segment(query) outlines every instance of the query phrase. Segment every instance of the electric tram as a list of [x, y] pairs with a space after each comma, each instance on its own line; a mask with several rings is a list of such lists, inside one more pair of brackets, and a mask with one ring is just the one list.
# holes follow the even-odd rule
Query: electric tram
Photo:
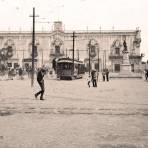
[[67, 58], [61, 58], [57, 60], [56, 67], [57, 78], [64, 79], [71, 79], [71, 80], [75, 79], [82, 78], [85, 73], [85, 67], [83, 62], [78, 60], [74, 60], [73, 62], [73, 59]]

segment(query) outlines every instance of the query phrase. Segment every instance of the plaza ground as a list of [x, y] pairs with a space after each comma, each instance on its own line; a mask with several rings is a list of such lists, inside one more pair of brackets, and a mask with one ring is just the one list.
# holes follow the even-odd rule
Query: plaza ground
[[16, 80], [0, 81], [0, 148], [75, 148], [148, 148], [148, 83], [142, 79], [113, 79], [108, 82], [98, 81], [98, 88], [88, 87], [86, 79], [82, 79], [71, 81], [58, 80], [46, 78], [45, 81], [46, 88], [45, 95], [45, 100], [43, 101], [34, 98], [34, 93], [40, 89], [36, 81], [33, 88], [30, 87], [30, 80], [27, 79], [23, 80]]

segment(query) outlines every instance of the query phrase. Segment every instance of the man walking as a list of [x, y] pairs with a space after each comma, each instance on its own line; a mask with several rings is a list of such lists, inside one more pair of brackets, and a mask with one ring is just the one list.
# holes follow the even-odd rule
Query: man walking
[[[37, 98], [38, 95], [40, 95], [40, 100], [45, 100], [43, 99], [44, 91], [45, 91], [45, 87], [44, 87], [44, 79], [43, 79], [45, 74], [45, 69], [42, 68], [38, 71], [38, 74], [37, 74], [37, 81], [41, 88], [41, 90], [35, 94], [35, 98]], [[40, 94], [41, 94], [41, 95]]]

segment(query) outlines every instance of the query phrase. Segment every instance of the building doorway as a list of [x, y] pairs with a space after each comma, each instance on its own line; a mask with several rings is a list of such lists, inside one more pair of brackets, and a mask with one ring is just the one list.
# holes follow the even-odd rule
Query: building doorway
[[131, 71], [134, 72], [134, 64], [131, 64]]

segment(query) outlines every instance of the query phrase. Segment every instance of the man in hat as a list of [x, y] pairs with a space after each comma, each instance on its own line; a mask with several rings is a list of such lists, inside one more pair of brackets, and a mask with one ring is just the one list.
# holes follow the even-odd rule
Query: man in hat
[[[35, 98], [37, 98], [38, 95], [40, 95], [40, 100], [45, 100], [43, 99], [43, 95], [44, 95], [45, 87], [44, 87], [44, 79], [43, 79], [45, 74], [45, 69], [44, 68], [41, 68], [38, 72], [37, 74], [37, 81], [41, 88], [41, 90], [35, 94]], [[41, 95], [40, 94], [41, 94]]]

